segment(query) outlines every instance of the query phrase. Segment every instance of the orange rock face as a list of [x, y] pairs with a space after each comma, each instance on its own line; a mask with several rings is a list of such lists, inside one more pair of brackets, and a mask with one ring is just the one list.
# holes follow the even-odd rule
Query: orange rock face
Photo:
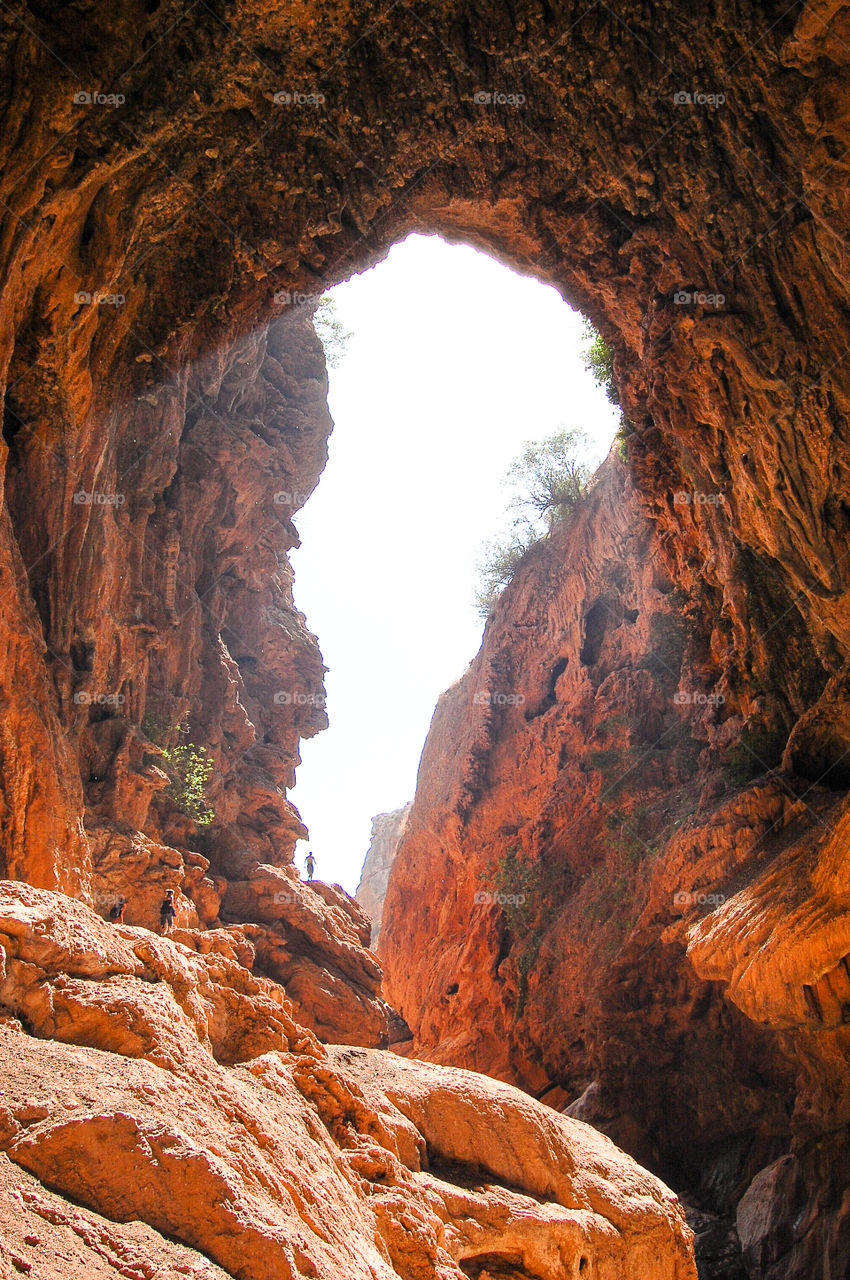
[[[820, 1257], [843, 1266], [845, 1221], [840, 1151], [847, 1141], [850, 918], [846, 890], [846, 801], [842, 793], [766, 767], [777, 746], [745, 732], [754, 702], [735, 651], [718, 649], [710, 597], [696, 585], [684, 611], [657, 526], [645, 519], [622, 464], [611, 458], [573, 520], [532, 552], [499, 602], [472, 668], [441, 698], [423, 755], [416, 798], [390, 877], [380, 944], [388, 994], [415, 1032], [411, 1053], [496, 1074], [601, 1127], [694, 1203], [698, 1253], [711, 1276], [781, 1264], [777, 1275], [807, 1276]], [[792, 632], [773, 672], [760, 671], [763, 704], [792, 693], [791, 656], [805, 674], [813, 656]], [[738, 1202], [747, 1206], [743, 1260], [732, 1228]], [[764, 1174], [781, 1158], [782, 1180]]]
[[207, 1280], [223, 1275], [248, 1280], [332, 1274], [374, 1280], [398, 1275], [449, 1280], [494, 1269], [506, 1275], [595, 1276], [607, 1280], [695, 1280], [689, 1231], [673, 1194], [590, 1127], [558, 1116], [516, 1090], [470, 1073], [405, 1061], [376, 1051], [337, 1046], [327, 1050], [292, 1020], [292, 1005], [272, 982], [252, 979], [222, 951], [199, 954], [138, 928], [106, 926], [85, 907], [63, 896], [6, 883], [0, 889], [0, 940], [4, 957], [1, 1028], [0, 1177], [8, 1196], [0, 1213], [4, 1265], [38, 1277], [121, 1274], [148, 1279], [153, 1265]]
[[[290, 1275], [305, 1249], [319, 1274], [339, 1270], [338, 1240], [350, 1235], [361, 1273], [390, 1264], [353, 1209], [315, 1231], [331, 1243], [302, 1246], [285, 1170], [264, 1165], [231, 1193], [228, 1116], [184, 1134], [173, 1112], [135, 1111], [101, 1053], [177, 1054], [176, 1027], [205, 1055], [229, 1016], [198, 975], [218, 965], [237, 1006], [257, 998], [273, 1035], [282, 1034], [270, 976], [281, 976], [319, 1036], [379, 1044], [389, 1023], [360, 913], [340, 896], [299, 888], [291, 864], [302, 821], [288, 800], [301, 740], [325, 726], [322, 654], [295, 602], [287, 553], [298, 537], [292, 518], [315, 486], [327, 453], [326, 372], [309, 316], [317, 294], [375, 260], [412, 227], [470, 241], [554, 285], [592, 316], [611, 347], [628, 428], [629, 476], [612, 466], [573, 531], [540, 547], [491, 624], [479, 662], [438, 708], [421, 789], [397, 867], [416, 918], [401, 928], [396, 890], [386, 904], [391, 982], [428, 1053], [518, 1079], [553, 1103], [570, 1103], [694, 1193], [700, 1213], [738, 1214], [751, 1280], [830, 1280], [846, 1271], [845, 943], [841, 853], [850, 699], [847, 68], [850, 33], [847, 4], [673, 4], [403, 5], [229, 3], [181, 8], [177, 0], [57, 6], [23, 0], [4, 9], [0, 192], [2, 444], [0, 448], [0, 873], [105, 908], [125, 894], [129, 931], [155, 928], [164, 890], [175, 889], [184, 954], [141, 934], [98, 984], [113, 1015], [108, 1047], [60, 1048], [97, 1081], [64, 1127], [11, 1136], [40, 1175], [67, 1150], [102, 1152], [112, 1126], [141, 1197], [126, 1209], [169, 1241], [190, 1229], [167, 1217], [178, 1167], [198, 1190], [204, 1247], [244, 1235], [248, 1271]], [[12, 955], [12, 991], [44, 1035], [107, 1035], [77, 973], [42, 981], [44, 954]], [[95, 1158], [78, 1163], [79, 1241], [119, 1214]], [[211, 763], [211, 823], [196, 822], [173, 752], [192, 743]], [[407, 1264], [404, 1230], [392, 1255], [408, 1273], [441, 1274], [440, 1209], [421, 1208], [430, 1250]], [[526, 1270], [518, 1244], [496, 1260], [464, 1243], [472, 1274]], [[291, 1235], [263, 1244], [278, 1190]], [[139, 1241], [127, 1230], [103, 1245], [119, 1256]], [[782, 765], [781, 777], [745, 789], [753, 774]], [[185, 1006], [165, 992], [165, 956]], [[166, 1268], [179, 1257], [144, 1233]], [[188, 1085], [167, 1104], [188, 1107]]]

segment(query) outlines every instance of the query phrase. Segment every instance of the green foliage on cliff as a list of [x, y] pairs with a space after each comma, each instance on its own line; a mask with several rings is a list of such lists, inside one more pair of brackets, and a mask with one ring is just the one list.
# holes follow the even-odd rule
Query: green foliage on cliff
[[207, 748], [203, 746], [198, 747], [191, 744], [179, 744], [173, 747], [163, 749], [166, 770], [171, 780], [168, 791], [178, 808], [200, 826], [207, 826], [213, 821], [214, 813], [207, 803], [206, 792], [213, 765]]
[[345, 327], [337, 314], [334, 299], [324, 296], [320, 301], [313, 316], [313, 327], [324, 348], [326, 363], [329, 368], [337, 368], [345, 354], [352, 335]]
[[609, 402], [619, 407], [620, 399], [614, 376], [613, 361], [613, 352], [607, 345], [590, 320], [584, 319], [584, 336], [590, 343], [583, 353], [583, 362], [586, 369], [604, 391]]
[[188, 731], [187, 723], [170, 724], [167, 718], [148, 710], [142, 721], [142, 733], [160, 748], [159, 761], [171, 780], [166, 792], [180, 811], [186, 814], [200, 827], [211, 825], [215, 815], [207, 800], [207, 789], [214, 764], [207, 748], [190, 743], [173, 743], [176, 737], [185, 735]]
[[538, 539], [531, 530], [516, 526], [507, 536], [490, 540], [487, 544], [478, 567], [478, 581], [475, 591], [474, 598], [478, 614], [485, 619], [490, 615], [497, 600], [527, 553]]
[[483, 618], [488, 617], [501, 593], [532, 546], [572, 515], [589, 481], [592, 472], [579, 456], [588, 443], [585, 435], [576, 429], [565, 429], [546, 439], [528, 442], [507, 473], [506, 480], [514, 492], [508, 508], [513, 518], [510, 532], [487, 543], [478, 568], [478, 583], [475, 594], [476, 607]]
[[756, 726], [746, 726], [741, 732], [739, 742], [725, 751], [724, 765], [728, 778], [733, 785], [741, 785], [780, 766], [788, 734], [782, 726], [771, 727], [763, 724]]

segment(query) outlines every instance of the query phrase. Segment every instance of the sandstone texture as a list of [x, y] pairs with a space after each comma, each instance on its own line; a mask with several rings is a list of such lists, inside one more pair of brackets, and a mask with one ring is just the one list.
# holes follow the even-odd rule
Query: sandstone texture
[[613, 453], [570, 522], [533, 549], [498, 603], [476, 660], [439, 703], [424, 752], [416, 797], [390, 876], [381, 939], [387, 993], [414, 1031], [411, 1054], [488, 1071], [603, 1129], [678, 1190], [692, 1207], [698, 1258], [709, 1276], [832, 1276], [848, 1267], [848, 1049], [850, 922], [847, 889], [848, 804], [843, 789], [814, 783], [781, 764], [786, 733], [753, 734], [760, 710], [788, 696], [815, 658], [803, 635], [789, 625], [768, 666], [759, 667], [759, 708], [736, 649], [721, 642], [722, 613], [712, 591], [696, 580], [686, 602], [675, 585], [657, 524], [645, 517], [624, 464]]
[[6, 1276], [127, 1276], [139, 1280], [168, 1275], [266, 1280], [303, 1276], [459, 1278], [484, 1275], [695, 1280], [690, 1231], [673, 1194], [589, 1126], [559, 1116], [516, 1090], [471, 1073], [407, 1061], [379, 1051], [338, 1046], [327, 1049], [292, 1020], [292, 1005], [274, 983], [252, 978], [222, 950], [201, 953], [140, 928], [105, 925], [89, 908], [65, 896], [6, 881], [0, 887], [0, 944], [3, 956], [0, 1119], [0, 1176], [5, 1194], [0, 1216], [0, 1255]]
[[365, 857], [355, 898], [372, 922], [370, 944], [373, 949], [377, 948], [384, 904], [390, 872], [400, 840], [405, 830], [411, 807], [410, 803], [398, 809], [373, 817], [370, 845]]
[[[338, 892], [298, 884], [291, 853], [304, 825], [288, 798], [302, 740], [326, 726], [321, 651], [296, 605], [287, 553], [327, 455], [326, 370], [310, 317], [321, 291], [371, 264], [414, 228], [473, 243], [552, 284], [590, 315], [610, 346], [628, 430], [628, 470], [613, 459], [573, 527], [540, 546], [495, 613], [474, 669], [438, 707], [417, 799], [393, 870], [381, 937], [390, 987], [427, 1055], [511, 1078], [554, 1105], [570, 1105], [690, 1194], [704, 1249], [722, 1260], [737, 1222], [739, 1267], [754, 1280], [832, 1280], [848, 1270], [844, 803], [850, 779], [850, 496], [848, 492], [848, 7], [845, 3], [577, 4], [366, 5], [162, 0], [21, 0], [1, 12], [0, 377], [4, 409], [0, 469], [0, 874], [105, 911], [127, 895], [126, 926], [97, 946], [111, 1019], [107, 1047], [61, 1040], [77, 1022], [100, 1035], [76, 971], [47, 982], [49, 956], [26, 943], [9, 978], [33, 1053], [57, 1041], [56, 1081], [82, 1053], [92, 1085], [62, 1129], [49, 1113], [9, 1141], [22, 1180], [65, 1163], [78, 1170], [59, 1227], [70, 1257], [122, 1211], [103, 1189], [102, 1142], [116, 1148], [139, 1197], [104, 1249], [145, 1248], [176, 1269], [175, 1239], [232, 1271], [225, 1245], [240, 1223], [249, 1272], [335, 1271], [344, 1234], [362, 1271], [381, 1253], [331, 1196], [321, 1249], [268, 1225], [291, 1171], [231, 1169], [229, 1147], [196, 1130], [131, 1107], [124, 1091], [171, 1069], [179, 1033], [198, 1055], [282, 1054], [261, 1038], [288, 1035], [272, 979], [281, 979], [316, 1036], [374, 1048], [391, 1027], [364, 915]], [[199, 822], [173, 764], [181, 747], [211, 762], [209, 822]], [[178, 1168], [197, 1192], [201, 1239], [168, 1215]], [[165, 887], [177, 891], [179, 944], [151, 939]], [[520, 1250], [468, 1270], [521, 1275], [540, 1267]], [[258, 1103], [270, 1087], [231, 1062], [215, 1066]], [[256, 996], [263, 1014], [247, 1024], [226, 1022]], [[204, 986], [210, 965], [226, 976], [224, 998]], [[188, 1086], [166, 1092], [161, 1106], [189, 1107]], [[399, 925], [405, 896], [416, 926]]]

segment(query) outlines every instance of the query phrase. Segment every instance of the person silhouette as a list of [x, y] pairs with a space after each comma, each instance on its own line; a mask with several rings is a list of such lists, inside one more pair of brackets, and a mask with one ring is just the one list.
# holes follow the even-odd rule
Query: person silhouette
[[160, 917], [161, 929], [163, 934], [168, 934], [173, 931], [176, 917], [176, 913], [174, 901], [174, 890], [168, 889], [161, 905], [160, 912]]
[[312, 880], [314, 877], [315, 863], [315, 859], [312, 852], [308, 852], [305, 862], [308, 880]]

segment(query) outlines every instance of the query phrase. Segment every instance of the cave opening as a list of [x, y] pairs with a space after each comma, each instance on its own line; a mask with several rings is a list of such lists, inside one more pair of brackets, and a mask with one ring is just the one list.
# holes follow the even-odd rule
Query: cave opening
[[382, 262], [325, 294], [320, 311], [330, 302], [330, 409], [336, 425], [329, 443], [329, 461], [317, 490], [295, 518], [302, 546], [293, 553], [296, 603], [319, 638], [328, 672], [326, 683], [330, 728], [304, 744], [293, 798], [311, 834], [296, 856], [312, 848], [323, 874], [354, 890], [374, 814], [402, 807], [413, 795], [420, 752], [438, 696], [456, 680], [479, 647], [484, 623], [475, 606], [476, 571], [489, 540], [512, 535], [505, 476], [527, 442], [548, 440], [564, 429], [586, 433], [583, 460], [592, 472], [610, 450], [621, 416], [586, 366], [587, 336], [584, 320], [552, 286], [517, 272], [468, 244], [451, 244], [438, 235], [413, 234], [395, 244]]

